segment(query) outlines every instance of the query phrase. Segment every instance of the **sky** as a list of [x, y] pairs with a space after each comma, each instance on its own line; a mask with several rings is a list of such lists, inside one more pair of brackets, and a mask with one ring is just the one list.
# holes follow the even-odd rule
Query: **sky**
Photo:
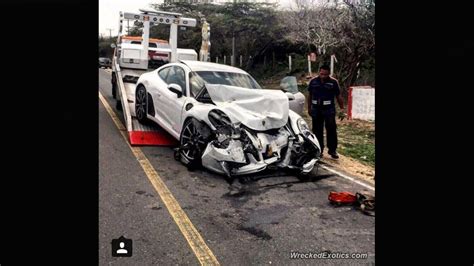
[[[112, 36], [116, 36], [118, 32], [119, 16], [119, 11], [127, 12], [138, 13], [140, 8], [149, 7], [149, 4], [154, 3], [162, 3], [164, 0], [99, 0], [99, 34], [104, 34], [102, 35], [107, 36], [111, 33]], [[288, 6], [291, 0], [278, 0], [281, 6]], [[110, 33], [108, 29], [112, 29]]]
[[116, 36], [118, 32], [119, 16], [120, 11], [126, 12], [139, 13], [139, 9], [146, 7], [149, 7], [149, 4], [154, 3], [161, 3], [160, 0], [99, 0], [99, 34], [104, 34], [104, 36], [109, 36], [109, 30], [107, 29], [112, 29], [111, 34], [112, 36]]

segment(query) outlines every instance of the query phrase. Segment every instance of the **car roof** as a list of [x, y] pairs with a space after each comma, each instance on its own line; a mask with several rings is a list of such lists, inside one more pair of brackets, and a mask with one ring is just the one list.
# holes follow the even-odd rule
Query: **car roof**
[[249, 74], [246, 72], [238, 68], [222, 64], [218, 64], [216, 63], [199, 61], [187, 60], [181, 60], [179, 61], [189, 67], [192, 71], [221, 71], [234, 73]]

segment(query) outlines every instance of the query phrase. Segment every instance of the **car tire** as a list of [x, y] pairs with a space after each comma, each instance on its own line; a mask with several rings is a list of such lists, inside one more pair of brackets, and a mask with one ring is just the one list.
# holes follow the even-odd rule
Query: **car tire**
[[116, 105], [115, 106], [117, 110], [122, 111], [123, 108], [122, 107], [121, 101], [120, 100], [116, 100]]
[[116, 99], [116, 95], [117, 83], [115, 74], [112, 74], [112, 78], [111, 81], [112, 87], [111, 89], [113, 98]]
[[140, 123], [144, 124], [148, 121], [147, 117], [148, 103], [148, 94], [145, 87], [143, 85], [139, 85], [136, 90], [135, 97], [135, 114], [137, 118], [137, 119]]
[[319, 170], [319, 166], [320, 165], [316, 164], [313, 169], [313, 170], [307, 173], [303, 173], [302, 170], [296, 169], [289, 169], [289, 174], [294, 176], [298, 178], [301, 182], [307, 182], [314, 181], [315, 178], [317, 178], [318, 170]]
[[[208, 139], [205, 138], [199, 131], [196, 126], [197, 124], [201, 123], [196, 118], [192, 118], [185, 121], [180, 136], [180, 142], [178, 151], [179, 155], [174, 157], [179, 158], [183, 164], [187, 166], [189, 170], [193, 170], [200, 167], [202, 165], [201, 161], [201, 157], [208, 143]], [[209, 126], [203, 124], [207, 127]]]

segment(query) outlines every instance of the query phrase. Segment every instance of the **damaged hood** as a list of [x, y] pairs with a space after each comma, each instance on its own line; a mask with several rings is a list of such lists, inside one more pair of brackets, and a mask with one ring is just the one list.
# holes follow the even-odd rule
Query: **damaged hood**
[[213, 102], [219, 107], [235, 122], [240, 122], [251, 129], [260, 131], [283, 127], [288, 122], [289, 104], [288, 97], [281, 91], [277, 90], [255, 89], [251, 89], [233, 86], [212, 84], [206, 84], [207, 91]]

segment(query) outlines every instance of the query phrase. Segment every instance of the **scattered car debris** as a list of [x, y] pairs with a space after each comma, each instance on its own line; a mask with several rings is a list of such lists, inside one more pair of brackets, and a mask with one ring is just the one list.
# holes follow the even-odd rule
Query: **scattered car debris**
[[342, 192], [335, 192], [333, 191], [329, 193], [328, 200], [333, 204], [337, 206], [346, 205], [354, 205], [365, 214], [371, 216], [375, 216], [375, 197], [365, 194], [358, 192], [354, 194], [346, 191]]
[[360, 209], [364, 214], [372, 216], [375, 216], [375, 197], [373, 196], [368, 195], [360, 193], [356, 193], [357, 199], [358, 204]]
[[357, 200], [357, 199], [356, 195], [350, 192], [330, 192], [328, 198], [330, 202], [337, 205], [348, 204], [354, 204]]

